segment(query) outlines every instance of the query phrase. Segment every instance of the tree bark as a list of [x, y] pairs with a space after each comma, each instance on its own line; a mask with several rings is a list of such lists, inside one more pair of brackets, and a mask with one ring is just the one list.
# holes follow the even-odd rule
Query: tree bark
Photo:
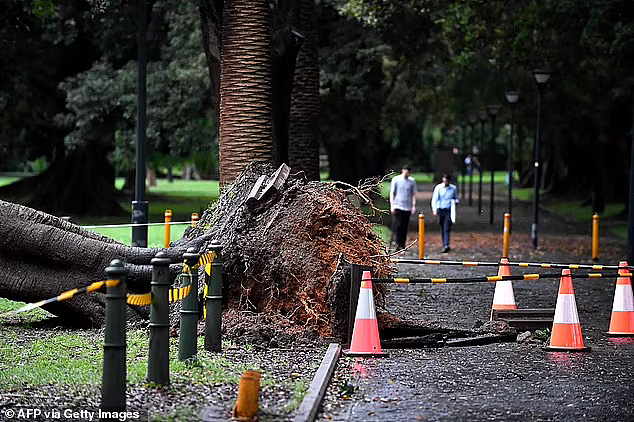
[[260, 0], [235, 0], [224, 4], [222, 31], [222, 51], [220, 85], [220, 185], [225, 186], [233, 181], [249, 162], [271, 162], [273, 157], [272, 139], [271, 94], [271, 52], [270, 15], [268, 2]]
[[78, 149], [65, 156], [55, 159], [47, 169], [40, 174], [0, 188], [0, 197], [22, 203], [34, 208], [56, 215], [78, 215], [113, 216], [126, 214], [119, 204], [119, 194], [114, 185], [114, 169], [112, 165], [107, 159], [107, 151], [97, 147], [92, 144], [88, 144], [85, 149]]
[[[128, 284], [131, 291], [149, 292], [151, 277], [150, 261], [160, 249], [129, 247], [51, 215], [23, 206], [0, 200], [0, 275], [0, 296], [16, 301], [34, 302], [56, 296], [67, 290], [86, 286], [96, 281], [104, 280], [106, 276], [104, 270], [114, 258], [125, 262], [128, 273]], [[104, 317], [103, 301], [99, 295], [79, 295], [73, 299], [48, 305], [44, 308], [57, 315], [80, 321], [81, 325], [101, 325]], [[199, 247], [209, 236], [205, 235], [165, 251], [174, 263], [180, 262], [183, 253], [190, 247]], [[176, 264], [171, 267], [171, 274], [174, 279], [183, 266]]]
[[296, 17], [293, 21], [305, 38], [297, 58], [291, 101], [288, 154], [290, 168], [303, 171], [309, 180], [319, 180], [319, 132], [318, 123], [320, 115], [318, 42], [316, 9], [314, 0], [299, 0], [296, 6]]
[[274, 46], [272, 60], [272, 117], [273, 139], [273, 150], [274, 162], [276, 166], [289, 162], [289, 128], [291, 109], [291, 94], [295, 72], [297, 55], [303, 42], [303, 37], [287, 25], [275, 32], [273, 39]]

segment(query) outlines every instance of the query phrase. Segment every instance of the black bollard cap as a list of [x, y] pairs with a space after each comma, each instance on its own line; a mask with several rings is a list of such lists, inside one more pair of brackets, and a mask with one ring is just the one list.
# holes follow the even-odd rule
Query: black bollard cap
[[217, 252], [221, 252], [223, 247], [219, 240], [213, 239], [208, 246], [208, 250], [211, 251]]
[[127, 271], [126, 270], [122, 261], [118, 259], [113, 259], [110, 264], [105, 270], [106, 273], [110, 278], [115, 279], [125, 275]]
[[170, 259], [165, 251], [159, 251], [151, 261], [152, 266], [153, 265], [162, 266], [167, 266], [171, 263], [171, 259]]
[[191, 247], [189, 248], [188, 248], [186, 253], [183, 254], [183, 258], [186, 264], [191, 267], [195, 266], [198, 262], [200, 255], [195, 247]]

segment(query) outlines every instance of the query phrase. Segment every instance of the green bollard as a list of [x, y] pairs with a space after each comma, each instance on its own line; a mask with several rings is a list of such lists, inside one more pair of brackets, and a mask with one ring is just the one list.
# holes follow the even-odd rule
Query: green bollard
[[107, 287], [105, 311], [105, 333], [102, 383], [102, 395], [100, 409], [105, 412], [125, 412], [126, 408], [126, 288], [125, 279], [126, 271], [122, 261], [115, 258], [105, 270], [109, 280], [119, 280], [118, 286]]
[[199, 311], [198, 310], [198, 261], [200, 257], [195, 248], [189, 248], [183, 256], [185, 265], [189, 266], [190, 274], [182, 274], [181, 276], [184, 281], [182, 288], [191, 285], [190, 293], [182, 300], [180, 314], [179, 358], [179, 360], [186, 360], [197, 354], [197, 324]]
[[150, 331], [149, 348], [148, 371], [148, 381], [161, 385], [165, 385], [169, 384], [169, 302], [168, 295], [170, 286], [169, 275], [169, 265], [171, 261], [167, 256], [166, 252], [160, 250], [151, 261], [153, 268], [151, 285], [152, 299], [152, 303], [150, 309]]
[[210, 279], [205, 303], [207, 314], [205, 325], [205, 333], [204, 346], [205, 350], [213, 352], [221, 352], [221, 331], [222, 283], [222, 246], [214, 241], [209, 247], [209, 250], [215, 253], [215, 258], [211, 266], [211, 277], [206, 276], [206, 280]]

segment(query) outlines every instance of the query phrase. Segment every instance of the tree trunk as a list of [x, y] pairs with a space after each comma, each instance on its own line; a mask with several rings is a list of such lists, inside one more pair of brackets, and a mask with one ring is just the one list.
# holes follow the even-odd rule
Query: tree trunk
[[288, 156], [290, 168], [303, 171], [309, 180], [319, 180], [319, 132], [318, 123], [320, 114], [319, 81], [318, 41], [315, 4], [314, 0], [299, 0], [296, 8], [297, 12], [294, 21], [304, 36], [304, 43], [297, 58], [291, 101]]
[[521, 176], [525, 167], [524, 164], [524, 153], [525, 133], [524, 128], [522, 124], [519, 123], [516, 125], [517, 129], [517, 156], [515, 167], [521, 180]]
[[[125, 262], [128, 273], [128, 285], [131, 291], [149, 292], [151, 277], [150, 261], [160, 249], [129, 247], [51, 215], [23, 206], [0, 200], [0, 296], [17, 301], [34, 302], [53, 297], [67, 290], [86, 286], [93, 282], [105, 279], [105, 269], [114, 258]], [[59, 316], [67, 318], [85, 326], [100, 325], [104, 317], [104, 302], [99, 294], [79, 295], [73, 299], [50, 304], [44, 308]], [[197, 247], [210, 237], [205, 235], [166, 251], [173, 262], [180, 262], [183, 253], [190, 247]], [[183, 266], [177, 264], [170, 267], [172, 278], [176, 276]]]
[[114, 185], [114, 169], [112, 165], [107, 159], [107, 151], [99, 148], [92, 144], [88, 144], [86, 148], [74, 150], [65, 156], [55, 159], [47, 169], [40, 174], [4, 187], [0, 189], [0, 196], [5, 199], [23, 203], [31, 207], [56, 215], [76, 215], [113, 216], [126, 214], [119, 204], [119, 194]]
[[225, 186], [233, 181], [236, 177], [251, 161], [269, 162], [273, 159], [271, 108], [271, 52], [270, 15], [268, 2], [260, 0], [235, 0], [224, 3], [222, 33], [222, 50], [220, 88], [220, 185]]
[[304, 39], [288, 25], [275, 32], [273, 39], [274, 47], [272, 61], [272, 108], [273, 150], [274, 162], [276, 166], [289, 162], [289, 119], [291, 107], [291, 93], [293, 85], [297, 55]]
[[[182, 262], [182, 255], [190, 246], [204, 252], [212, 239], [221, 241], [223, 246], [223, 295], [230, 310], [266, 313], [277, 324], [292, 322], [313, 328], [323, 335], [335, 335], [338, 316], [348, 314], [350, 280], [345, 280], [339, 271], [343, 260], [373, 267], [377, 276], [388, 276], [390, 269], [389, 260], [379, 258], [385, 253], [382, 241], [372, 230], [372, 225], [348, 198], [348, 193], [340, 191], [328, 183], [307, 182], [302, 175], [292, 174], [275, 192], [259, 202], [257, 208], [245, 207], [245, 201], [261, 174], [271, 176], [276, 170], [272, 167], [253, 163], [201, 217], [199, 224], [186, 230], [184, 237], [166, 251], [173, 262]], [[137, 292], [149, 292], [151, 275], [150, 261], [158, 249], [131, 248], [58, 218], [18, 205], [0, 201], [0, 287], [0, 296], [15, 300], [34, 302], [56, 296], [65, 291], [86, 286], [93, 282], [105, 279], [104, 268], [115, 258], [123, 260], [129, 272], [128, 287]], [[101, 294], [84, 294], [67, 301], [57, 302], [46, 307], [51, 312], [88, 325], [99, 325], [104, 319]], [[170, 268], [173, 279], [182, 269], [182, 264], [175, 264]], [[231, 323], [230, 319], [223, 319], [223, 326]], [[379, 293], [385, 286], [375, 286]]]

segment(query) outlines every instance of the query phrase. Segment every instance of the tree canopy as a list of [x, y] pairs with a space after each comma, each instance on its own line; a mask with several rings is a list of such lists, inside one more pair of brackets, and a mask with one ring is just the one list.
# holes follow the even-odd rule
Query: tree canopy
[[[560, 1], [405, 0], [390, 2], [374, 0], [325, 0], [313, 8], [298, 8], [299, 0], [278, 3], [272, 11], [272, 37], [300, 21], [294, 18], [300, 9], [316, 16], [319, 55], [320, 141], [329, 158], [331, 178], [352, 182], [398, 167], [405, 158], [420, 170], [433, 170], [435, 149], [439, 143], [455, 143], [450, 134], [453, 127], [467, 127], [467, 116], [494, 102], [505, 106], [504, 91], [520, 90], [521, 98], [516, 110], [521, 153], [517, 150], [516, 162], [530, 162], [536, 123], [537, 92], [530, 70], [545, 67], [553, 72], [543, 99], [543, 125], [544, 185], [555, 193], [572, 191], [615, 199], [623, 196], [627, 186], [628, 152], [627, 136], [631, 126], [634, 77], [634, 5], [628, 0]], [[136, 25], [135, 4], [131, 1], [8, 0], [0, 31], [3, 77], [0, 81], [0, 169], [19, 169], [42, 155], [48, 162], [89, 145], [101, 145], [121, 175], [133, 168], [136, 117]], [[169, 167], [176, 160], [198, 160], [198, 166], [216, 167], [219, 63], [213, 63], [222, 46], [216, 44], [222, 19], [204, 19], [205, 10], [222, 7], [222, 2], [171, 2], [149, 1], [148, 140], [152, 163]], [[494, 164], [502, 169], [511, 117], [509, 107], [502, 107]], [[307, 115], [318, 117], [314, 103]], [[280, 55], [275, 40], [270, 47]]]

